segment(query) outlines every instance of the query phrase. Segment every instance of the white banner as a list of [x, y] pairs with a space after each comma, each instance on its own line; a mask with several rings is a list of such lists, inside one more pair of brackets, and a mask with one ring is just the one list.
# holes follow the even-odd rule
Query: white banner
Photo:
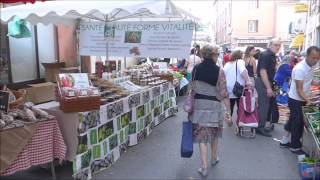
[[[106, 56], [108, 50], [108, 56], [122, 56], [130, 57], [134, 56], [147, 57], [174, 58], [183, 58], [188, 57], [191, 45], [192, 35], [195, 24], [190, 21], [180, 21], [166, 22], [160, 21], [162, 22], [109, 22], [106, 27], [104, 23], [80, 23], [80, 55], [91, 56]], [[107, 46], [107, 39], [108, 41], [108, 49]]]

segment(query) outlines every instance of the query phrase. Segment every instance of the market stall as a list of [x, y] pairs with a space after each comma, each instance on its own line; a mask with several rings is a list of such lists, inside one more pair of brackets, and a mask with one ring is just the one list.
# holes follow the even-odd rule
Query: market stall
[[[304, 122], [306, 126], [303, 136], [304, 143], [303, 146], [307, 152], [311, 155], [320, 159], [320, 114], [319, 110], [320, 100], [320, 86], [311, 86], [311, 101], [313, 105], [313, 106], [309, 107], [305, 107], [303, 108], [304, 118]], [[316, 80], [320, 80], [320, 69], [318, 68], [317, 68], [313, 70], [315, 75], [314, 74], [314, 79]]]
[[[0, 132], [1, 142], [1, 153], [0, 157], [1, 161], [1, 176], [7, 176], [19, 171], [25, 170], [33, 166], [46, 164], [48, 163], [52, 163], [55, 159], [59, 159], [61, 161], [65, 159], [66, 146], [64, 142], [56, 119], [54, 118], [44, 121], [42, 121], [37, 124], [26, 125], [27, 127], [23, 128], [23, 127], [12, 129], [11, 130], [7, 129]], [[26, 138], [26, 133], [30, 131], [31, 128], [35, 131], [31, 136], [29, 141], [24, 141]], [[22, 143], [18, 143], [18, 139], [23, 139]], [[52, 170], [53, 175], [54, 177], [54, 168]]]
[[[320, 106], [320, 86], [311, 86], [311, 100], [312, 106], [307, 106], [303, 107], [304, 121], [305, 127], [303, 132], [302, 141], [302, 148], [310, 157], [305, 157], [299, 161], [299, 167], [300, 175], [302, 179], [320, 179], [320, 114], [319, 110]], [[315, 74], [313, 79], [320, 80], [320, 68], [313, 69]]]
[[[173, 83], [158, 76], [142, 73], [144, 79], [140, 79], [138, 84], [132, 83], [133, 77], [137, 70], [129, 70], [129, 72], [109, 72], [105, 66], [109, 63], [104, 62], [97, 67], [103, 67], [95, 73], [94, 79], [90, 74], [74, 73], [59, 74], [57, 78], [56, 102], [52, 102], [38, 105], [37, 108], [45, 109], [48, 113], [55, 116], [61, 129], [63, 138], [67, 146], [66, 159], [73, 162], [74, 178], [79, 179], [90, 179], [93, 174], [113, 164], [128, 147], [137, 144], [150, 134], [153, 128], [164, 120], [177, 112], [175, 94]], [[79, 1], [48, 1], [31, 5], [23, 5], [6, 8], [2, 12], [1, 20], [7, 24], [15, 15], [34, 24], [38, 23], [69, 24], [78, 23], [77, 36], [79, 40], [77, 55], [94, 56], [107, 56], [107, 61], [110, 61], [109, 56], [160, 56], [172, 57], [187, 56], [191, 42], [191, 38], [194, 27], [194, 22], [185, 20], [194, 17], [188, 13], [178, 8], [170, 1], [129, 1], [110, 3], [99, 1], [91, 2]], [[131, 19], [125, 23], [124, 19]]]
[[[24, 103], [24, 91], [19, 91], [22, 93], [19, 93], [6, 89], [0, 91], [0, 172], [1, 176], [9, 175], [19, 171], [27, 169], [32, 166], [41, 165], [52, 162], [57, 158], [61, 161], [65, 159], [66, 146], [63, 140], [57, 121], [55, 117], [36, 107], [31, 103]], [[52, 165], [52, 172], [54, 177], [54, 168]]]
[[59, 103], [53, 102], [42, 104], [37, 106], [58, 117], [63, 136], [67, 146], [67, 150], [66, 159], [73, 161], [74, 175], [75, 179], [91, 178], [91, 175], [101, 170], [110, 166], [127, 150], [128, 146], [132, 146], [137, 144], [147, 137], [152, 131], [152, 129], [168, 117], [174, 115], [177, 111], [174, 88], [167, 82], [166, 83], [148, 88], [145, 88], [136, 93], [133, 93], [126, 97], [114, 101], [101, 106], [99, 110], [85, 112], [65, 113], [59, 109]]

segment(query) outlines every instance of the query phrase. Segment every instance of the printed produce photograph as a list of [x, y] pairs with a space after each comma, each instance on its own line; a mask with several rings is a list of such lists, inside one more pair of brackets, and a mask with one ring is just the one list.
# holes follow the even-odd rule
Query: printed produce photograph
[[104, 140], [114, 133], [113, 121], [111, 121], [103, 125], [101, 125], [98, 129], [98, 138], [99, 142], [103, 141]]
[[121, 128], [122, 128], [126, 127], [129, 123], [130, 121], [131, 123], [132, 117], [132, 111], [131, 111], [127, 113], [126, 113], [121, 116]]

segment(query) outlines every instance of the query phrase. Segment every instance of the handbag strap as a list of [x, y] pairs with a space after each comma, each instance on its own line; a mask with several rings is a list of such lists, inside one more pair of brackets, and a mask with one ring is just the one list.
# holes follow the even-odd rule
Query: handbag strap
[[194, 67], [194, 73], [191, 74], [192, 78], [191, 76], [191, 90], [193, 90], [194, 84], [194, 80], [196, 73], [197, 69], [197, 65], [195, 66]]
[[236, 83], [237, 81], [237, 61], [239, 60], [236, 60]]

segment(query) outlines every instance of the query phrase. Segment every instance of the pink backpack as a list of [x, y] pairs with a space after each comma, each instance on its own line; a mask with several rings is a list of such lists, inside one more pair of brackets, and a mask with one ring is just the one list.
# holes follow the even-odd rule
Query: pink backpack
[[256, 104], [256, 100], [254, 96], [254, 89], [249, 88], [245, 88], [243, 94], [240, 98], [239, 102], [239, 106], [237, 119], [237, 123], [238, 127], [248, 127], [257, 128], [258, 126], [258, 112]]

